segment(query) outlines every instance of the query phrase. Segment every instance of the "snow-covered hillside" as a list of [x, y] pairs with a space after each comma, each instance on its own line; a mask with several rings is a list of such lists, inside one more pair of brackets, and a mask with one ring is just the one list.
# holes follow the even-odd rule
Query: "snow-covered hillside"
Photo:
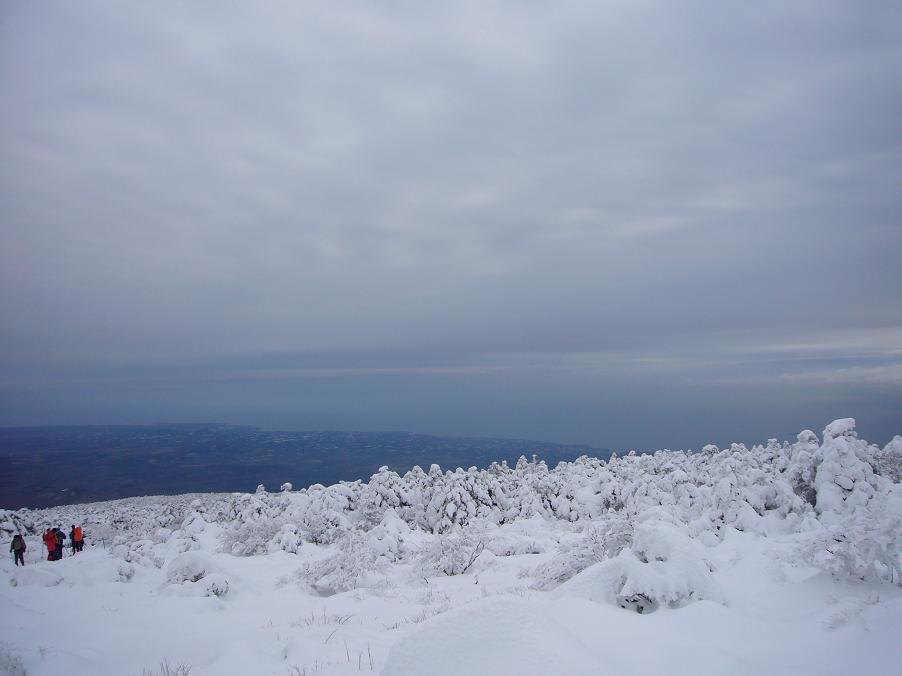
[[[416, 674], [899, 674], [902, 608], [902, 436], [881, 449], [857, 438], [853, 419], [832, 422], [820, 438], [805, 430], [796, 442], [672, 452], [614, 457], [607, 463], [586, 457], [552, 468], [522, 459], [515, 468], [496, 464], [486, 470], [415, 469], [401, 476], [384, 468], [369, 481], [249, 494], [205, 494], [142, 498], [0, 514], [6, 545], [16, 529], [28, 534], [27, 566], [15, 568], [10, 555], [1, 566], [0, 674], [349, 674], [367, 670], [393, 676]], [[68, 531], [71, 524], [83, 524], [89, 542], [84, 552], [57, 562], [46, 562], [39, 535], [49, 525]]]

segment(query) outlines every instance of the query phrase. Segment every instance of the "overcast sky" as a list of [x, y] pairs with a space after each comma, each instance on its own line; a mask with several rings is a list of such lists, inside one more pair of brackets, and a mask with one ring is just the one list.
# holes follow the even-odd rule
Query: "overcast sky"
[[429, 433], [526, 437], [641, 449], [762, 440], [854, 415], [861, 435], [882, 445], [902, 430], [902, 5], [889, 2], [613, 2], [407, 3], [47, 2], [32, 0], [0, 8], [0, 425], [205, 420], [295, 429], [403, 429]]

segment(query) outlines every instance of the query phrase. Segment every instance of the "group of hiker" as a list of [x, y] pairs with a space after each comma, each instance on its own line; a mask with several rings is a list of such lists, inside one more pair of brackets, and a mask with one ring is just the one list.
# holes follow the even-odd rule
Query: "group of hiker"
[[[62, 559], [64, 546], [67, 537], [60, 527], [55, 528], [47, 528], [42, 537], [43, 542], [47, 552], [47, 561], [53, 561]], [[13, 538], [10, 549], [13, 554], [16, 566], [25, 564], [24, 554], [27, 549], [25, 538], [21, 533], [17, 533]], [[69, 539], [72, 555], [82, 551], [84, 546], [84, 534], [81, 526], [72, 525], [69, 535]]]

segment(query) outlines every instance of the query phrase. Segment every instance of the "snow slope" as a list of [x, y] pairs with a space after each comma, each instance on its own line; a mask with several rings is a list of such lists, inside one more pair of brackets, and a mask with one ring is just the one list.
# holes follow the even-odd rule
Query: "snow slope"
[[[0, 674], [156, 674], [160, 673], [223, 674], [347, 674], [369, 671], [394, 676], [413, 674], [897, 674], [900, 662], [897, 638], [902, 627], [902, 494], [898, 484], [902, 438], [881, 449], [858, 439], [850, 418], [830, 424], [821, 439], [806, 431], [791, 443], [626, 456], [605, 463], [586, 458], [551, 469], [522, 459], [515, 469], [500, 464], [484, 471], [415, 470], [402, 477], [384, 468], [369, 481], [275, 493], [185, 495], [0, 513], [0, 526], [8, 535], [17, 528], [27, 533], [27, 566], [15, 569], [9, 556], [0, 565]], [[39, 534], [49, 525], [69, 526], [84, 523], [89, 543], [84, 552], [57, 562], [42, 561]], [[636, 594], [647, 600], [649, 610], [641, 614], [619, 607], [624, 597]]]

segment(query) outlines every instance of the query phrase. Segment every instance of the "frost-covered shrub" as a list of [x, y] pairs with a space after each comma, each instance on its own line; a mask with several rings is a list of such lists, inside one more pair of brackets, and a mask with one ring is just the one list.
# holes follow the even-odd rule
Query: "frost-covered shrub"
[[537, 554], [541, 553], [545, 550], [536, 539], [523, 535], [518, 535], [506, 533], [505, 534], [493, 536], [486, 540], [486, 549], [496, 556], [504, 557], [531, 554]]
[[[426, 507], [426, 525], [434, 533], [446, 533], [456, 526], [464, 526], [477, 517], [477, 505], [469, 491], [463, 469], [456, 472], [447, 472], [444, 477], [437, 479], [433, 487], [432, 497]], [[437, 465], [433, 465], [429, 474], [434, 474], [439, 471]]]
[[111, 551], [114, 557], [118, 558], [125, 562], [132, 564], [136, 564], [147, 567], [162, 568], [165, 562], [165, 560], [161, 553], [157, 551], [157, 545], [151, 540], [147, 539], [129, 540], [123, 537], [120, 537], [115, 540]]
[[0, 510], [0, 538], [4, 539], [9, 538], [18, 533], [24, 533], [28, 532], [27, 521], [23, 516], [25, 515], [8, 510]]
[[168, 528], [163, 527], [156, 529], [153, 533], [153, 541], [158, 544], [167, 542], [172, 535], [172, 531]]
[[794, 492], [802, 499], [812, 506], [816, 504], [817, 492], [815, 486], [815, 478], [816, 470], [815, 455], [819, 447], [816, 435], [811, 430], [805, 430], [797, 435], [797, 443], [792, 447], [790, 463], [787, 472], [787, 478]]
[[405, 548], [404, 538], [410, 531], [409, 526], [401, 520], [393, 509], [388, 509], [384, 514], [379, 524], [366, 533], [367, 547], [377, 556], [381, 556], [390, 561], [396, 561], [402, 558]]
[[351, 526], [346, 516], [332, 510], [324, 509], [322, 510], [310, 510], [303, 515], [301, 522], [304, 534], [306, 539], [315, 544], [330, 544], [336, 542], [350, 530]]
[[307, 563], [298, 570], [297, 576], [319, 594], [329, 595], [375, 584], [384, 579], [377, 573], [385, 561], [369, 547], [366, 536], [358, 530], [346, 531], [336, 544], [337, 551], [333, 555], [321, 560]]
[[279, 521], [262, 519], [248, 522], [236, 522], [224, 528], [220, 536], [220, 542], [221, 550], [236, 556], [251, 556], [266, 553], [270, 542], [280, 534], [282, 525]]
[[473, 566], [485, 548], [485, 540], [481, 533], [475, 533], [469, 530], [461, 530], [445, 535], [440, 535], [421, 548], [417, 560], [418, 566], [425, 576], [445, 575], [449, 576], [463, 574]]
[[271, 552], [276, 551], [284, 551], [290, 553], [296, 554], [301, 547], [303, 542], [303, 535], [299, 527], [294, 524], [284, 524], [268, 543], [267, 547], [267, 551]]
[[848, 418], [835, 421], [825, 428], [823, 444], [816, 454], [817, 468], [815, 479], [815, 488], [817, 492], [816, 509], [823, 516], [832, 516], [866, 505], [875, 494], [877, 483], [872, 466], [861, 457], [867, 457], [867, 443], [857, 439], [854, 419]]
[[713, 566], [706, 560], [702, 545], [688, 537], [684, 529], [659, 512], [644, 515], [641, 522], [635, 526], [632, 545], [616, 557], [622, 567], [621, 578], [623, 583], [619, 590], [614, 590], [617, 595], [628, 595], [641, 594], [659, 604], [667, 604], [673, 608], [698, 599], [721, 600], [721, 593], [712, 576]]
[[206, 556], [198, 552], [188, 552], [179, 555], [172, 560], [167, 567], [166, 576], [167, 582], [175, 588], [180, 595], [197, 596], [213, 596], [222, 597], [229, 593], [230, 586], [229, 581], [223, 573], [217, 571], [212, 561]]
[[222, 573], [212, 573], [204, 577], [201, 582], [203, 586], [203, 590], [206, 596], [210, 596], [223, 597], [227, 595], [230, 589], [229, 581]]
[[662, 509], [653, 509], [640, 514], [634, 527], [632, 544], [614, 557], [593, 565], [561, 586], [555, 593], [574, 594], [594, 600], [616, 604], [621, 599], [642, 595], [655, 605], [679, 607], [696, 600], [704, 599], [721, 601], [722, 595], [712, 575], [712, 567], [705, 557], [705, 547], [688, 536], [684, 526], [679, 525]]
[[266, 553], [272, 540], [279, 534], [285, 522], [285, 513], [288, 497], [284, 495], [271, 496], [264, 493], [257, 493], [253, 495], [243, 495], [238, 497], [233, 508], [233, 520], [225, 526], [220, 534], [220, 547], [222, 551], [238, 556], [250, 556]]
[[397, 510], [412, 507], [412, 501], [403, 479], [396, 473], [392, 471], [386, 466], [382, 466], [371, 478], [364, 490], [360, 503], [361, 513], [365, 526], [371, 526], [379, 523], [388, 509]]
[[353, 527], [348, 516], [359, 502], [356, 492], [356, 485], [341, 483], [327, 488], [318, 484], [307, 489], [306, 499], [299, 515], [299, 524], [307, 540], [316, 544], [330, 544], [339, 540]]
[[531, 518], [537, 516], [547, 516], [548, 512], [542, 500], [531, 485], [525, 480], [519, 481], [510, 479], [509, 496], [507, 500], [507, 507], [504, 514], [505, 521], [509, 522], [519, 518]]
[[27, 672], [22, 657], [5, 644], [0, 645], [0, 672], [6, 676], [26, 676]]
[[212, 561], [206, 556], [198, 552], [187, 552], [177, 555], [168, 565], [166, 571], [166, 580], [171, 584], [180, 584], [186, 582], [197, 582], [213, 572], [214, 568]]
[[652, 612], [657, 609], [658, 605], [655, 601], [640, 593], [636, 594], [624, 594], [618, 595], [616, 599], [617, 603], [621, 608], [633, 611], [642, 614]]
[[873, 462], [875, 472], [885, 477], [895, 483], [902, 482], [902, 436], [896, 435], [880, 452], [876, 453]]
[[116, 571], [118, 582], [128, 582], [132, 580], [135, 574], [135, 568], [131, 563], [124, 561], [120, 561], [117, 565]]
[[902, 585], [902, 486], [896, 484], [888, 492], [877, 497], [868, 507], [855, 510], [839, 520], [833, 520], [801, 549], [803, 557], [836, 577], [870, 581], [884, 581]]
[[198, 535], [206, 530], [207, 524], [201, 513], [193, 511], [186, 515], [181, 524], [181, 530], [193, 536]]
[[563, 542], [557, 554], [547, 562], [539, 566], [533, 573], [535, 579], [534, 588], [546, 590], [553, 588], [570, 579], [593, 564], [616, 556], [632, 542], [632, 523], [628, 516], [621, 513], [612, 513], [604, 519], [587, 524], [579, 538]]

